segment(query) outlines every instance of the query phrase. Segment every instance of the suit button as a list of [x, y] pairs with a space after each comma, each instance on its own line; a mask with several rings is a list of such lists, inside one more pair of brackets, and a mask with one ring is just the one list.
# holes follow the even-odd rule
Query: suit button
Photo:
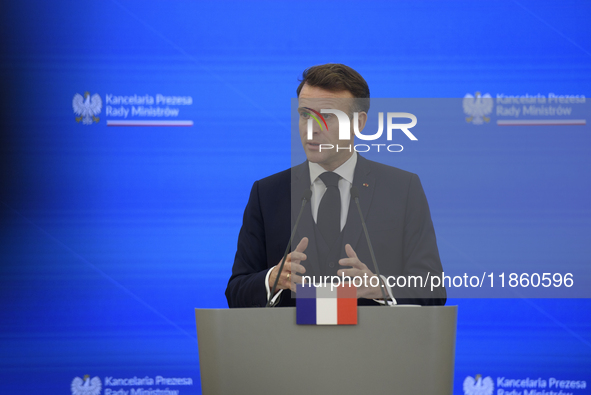
[[328, 264], [330, 268], [334, 268], [335, 266], [334, 262], [329, 262], [329, 264]]

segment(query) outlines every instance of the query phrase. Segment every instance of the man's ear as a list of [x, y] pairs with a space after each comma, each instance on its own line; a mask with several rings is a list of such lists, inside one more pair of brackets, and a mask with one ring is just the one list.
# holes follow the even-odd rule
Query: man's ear
[[367, 113], [365, 112], [357, 112], [359, 113], [354, 113], [353, 120], [353, 127], [357, 126], [357, 130], [359, 133], [362, 132], [366, 124], [367, 120]]

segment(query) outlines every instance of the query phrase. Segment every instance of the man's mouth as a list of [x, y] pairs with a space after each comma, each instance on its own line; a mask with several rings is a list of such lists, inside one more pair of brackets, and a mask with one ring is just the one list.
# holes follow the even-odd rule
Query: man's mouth
[[309, 143], [306, 143], [310, 149], [314, 150], [318, 150], [320, 145], [320, 143], [311, 142], [307, 142]]

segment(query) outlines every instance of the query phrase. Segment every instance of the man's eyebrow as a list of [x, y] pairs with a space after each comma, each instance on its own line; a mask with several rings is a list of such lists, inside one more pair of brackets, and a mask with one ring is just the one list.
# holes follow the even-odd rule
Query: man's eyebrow
[[322, 114], [315, 110], [308, 107], [299, 107], [306, 111], [312, 118], [314, 118], [322, 130], [322, 126], [319, 119], [313, 114], [315, 114], [320, 117], [320, 118], [328, 131], [328, 127], [325, 119]]

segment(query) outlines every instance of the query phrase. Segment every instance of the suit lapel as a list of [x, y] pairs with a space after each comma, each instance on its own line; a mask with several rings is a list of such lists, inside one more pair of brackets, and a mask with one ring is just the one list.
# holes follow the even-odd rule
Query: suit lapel
[[[354, 174], [353, 185], [357, 188], [359, 195], [359, 201], [364, 218], [367, 219], [367, 217], [375, 188], [375, 175], [371, 173], [369, 162], [359, 154]], [[343, 252], [345, 244], [349, 244], [356, 250], [362, 231], [362, 224], [357, 205], [351, 198], [347, 218], [347, 223], [344, 229], [343, 246]]]
[[[306, 275], [314, 275], [314, 273], [320, 273], [317, 254], [317, 248], [314, 230], [314, 223], [311, 210], [311, 204], [309, 201], [303, 211], [292, 245], [292, 252], [304, 236], [310, 240], [308, 246], [305, 252], [307, 259], [303, 264], [308, 269]], [[305, 190], [309, 190], [311, 184], [308, 163], [307, 161], [292, 169], [291, 184], [291, 228], [292, 230], [301, 208], [302, 199], [302, 195]]]

